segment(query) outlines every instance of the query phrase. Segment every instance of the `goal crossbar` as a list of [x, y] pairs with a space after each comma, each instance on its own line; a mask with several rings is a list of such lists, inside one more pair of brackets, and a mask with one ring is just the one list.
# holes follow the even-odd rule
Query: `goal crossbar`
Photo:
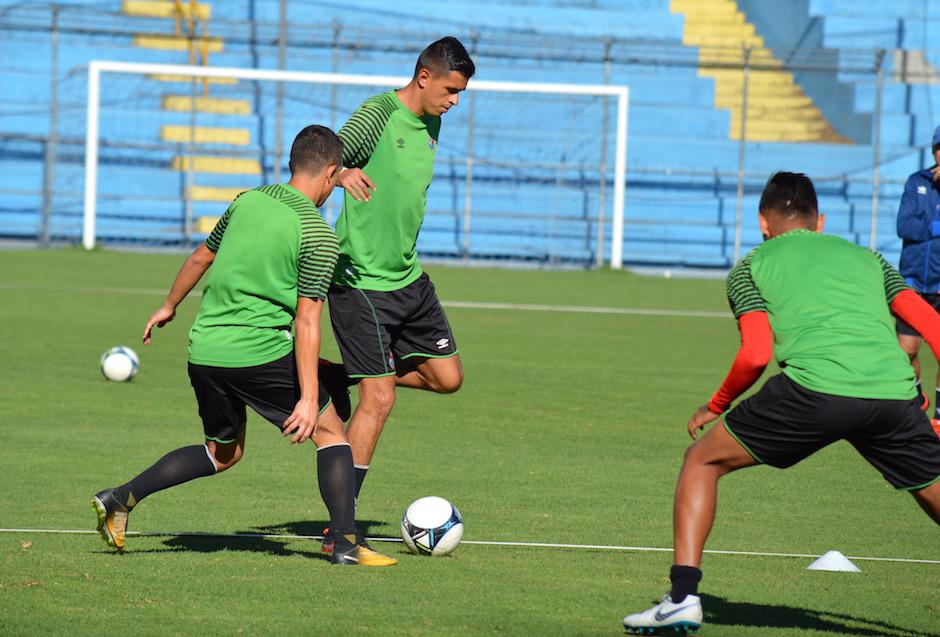
[[[161, 74], [200, 78], [232, 78], [237, 79], [368, 86], [397, 87], [405, 86], [412, 78], [404, 76], [371, 75], [236, 68], [93, 60], [88, 63], [87, 123], [86, 132], [83, 246], [90, 251], [96, 243], [96, 213], [100, 95], [100, 78], [102, 73]], [[614, 171], [614, 195], [612, 221], [612, 240], [609, 263], [611, 268], [618, 269], [622, 267], [622, 247], [625, 195], [629, 87], [621, 85], [510, 82], [504, 81], [470, 80], [467, 90], [500, 92], [604, 96], [617, 98], [616, 137]]]

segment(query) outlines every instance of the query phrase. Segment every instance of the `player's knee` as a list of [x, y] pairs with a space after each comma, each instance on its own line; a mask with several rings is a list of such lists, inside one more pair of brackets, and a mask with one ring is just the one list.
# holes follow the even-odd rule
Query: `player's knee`
[[438, 393], [447, 394], [455, 393], [457, 391], [461, 388], [463, 381], [463, 374], [462, 370], [458, 370], [456, 373], [442, 377], [439, 380], [437, 389]]
[[243, 449], [241, 445], [233, 443], [234, 444], [216, 444], [213, 448], [209, 448], [210, 453], [213, 457], [216, 465], [216, 472], [220, 473], [230, 468], [239, 462], [243, 455]]
[[359, 407], [356, 409], [363, 409], [381, 416], [386, 416], [390, 413], [395, 402], [395, 394], [394, 385], [387, 386], [374, 387], [362, 392], [361, 390]]

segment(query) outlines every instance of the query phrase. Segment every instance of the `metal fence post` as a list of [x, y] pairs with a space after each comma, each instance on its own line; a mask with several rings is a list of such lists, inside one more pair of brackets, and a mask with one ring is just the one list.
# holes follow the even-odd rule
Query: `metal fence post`
[[[606, 208], [606, 169], [609, 126], [609, 97], [602, 97], [602, 124], [599, 166], [598, 214], [596, 238], [595, 259], [595, 267], [599, 268], [604, 266], [605, 226], [606, 220], [605, 216]], [[604, 84], [608, 85], [611, 79], [612, 65], [611, 53], [612, 43], [608, 38], [604, 43]]]
[[58, 20], [60, 7], [54, 4], [51, 8], [51, 49], [50, 72], [50, 106], [49, 129], [45, 146], [40, 241], [42, 247], [49, 247], [51, 240], [51, 220], [54, 198], [55, 164], [57, 147], [58, 113], [58, 57], [59, 41]]
[[743, 204], [745, 171], [746, 128], [747, 120], [748, 98], [751, 48], [746, 44], [743, 49], [743, 73], [741, 107], [741, 117], [739, 131], [738, 166], [735, 223], [734, 230], [734, 241], [732, 265], [738, 262], [741, 252]]
[[[334, 21], [332, 31], [332, 40], [331, 73], [337, 73], [339, 64], [341, 23], [338, 21]], [[329, 109], [330, 113], [329, 118], [331, 129], [338, 132], [337, 127], [337, 112], [338, 108], [337, 97], [337, 88], [336, 84], [331, 84], [330, 89], [330, 104]], [[330, 197], [326, 204], [326, 219], [328, 223], [332, 225], [336, 218], [336, 211], [333, 197]], [[342, 191], [341, 197], [345, 196], [345, 191]]]
[[884, 77], [883, 59], [885, 51], [879, 48], [875, 53], [875, 65], [877, 86], [876, 91], [876, 100], [874, 118], [874, 127], [872, 144], [873, 150], [872, 191], [869, 247], [872, 251], [877, 249], [877, 232], [880, 184], [880, 132], [882, 112], [882, 100]]
[[[285, 90], [283, 80], [277, 85], [275, 120], [274, 156], [273, 167], [273, 175], [275, 183], [281, 183], [281, 172], [283, 145], [282, 143], [283, 127], [284, 94]], [[286, 0], [280, 0], [279, 5], [278, 50], [278, 70], [284, 70], [285, 66], [287, 30], [287, 7]]]
[[[466, 172], [462, 240], [460, 248], [462, 258], [467, 261], [470, 257], [471, 243], [470, 237], [472, 216], [472, 202], [474, 154], [475, 120], [475, 109], [476, 95], [472, 90], [468, 96], [468, 110]], [[479, 35], [474, 34], [471, 40], [470, 55], [475, 55]]]

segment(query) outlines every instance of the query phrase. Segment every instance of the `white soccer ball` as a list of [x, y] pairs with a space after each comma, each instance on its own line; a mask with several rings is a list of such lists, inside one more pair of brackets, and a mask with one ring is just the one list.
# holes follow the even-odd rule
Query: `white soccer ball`
[[434, 495], [418, 499], [407, 508], [402, 519], [400, 530], [405, 545], [412, 553], [436, 556], [448, 555], [456, 549], [462, 539], [463, 531], [462, 517], [456, 507], [448, 500]]
[[124, 346], [117, 346], [108, 350], [101, 356], [100, 363], [101, 371], [105, 378], [111, 381], [121, 382], [131, 380], [137, 373], [139, 369], [139, 359], [136, 353], [128, 347]]

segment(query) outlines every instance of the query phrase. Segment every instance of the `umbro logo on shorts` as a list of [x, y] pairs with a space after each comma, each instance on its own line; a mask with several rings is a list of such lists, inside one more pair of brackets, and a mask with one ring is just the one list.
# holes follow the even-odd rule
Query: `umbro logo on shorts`
[[442, 349], [446, 348], [449, 344], [449, 339], [445, 338], [440, 338], [436, 343], [438, 349]]

